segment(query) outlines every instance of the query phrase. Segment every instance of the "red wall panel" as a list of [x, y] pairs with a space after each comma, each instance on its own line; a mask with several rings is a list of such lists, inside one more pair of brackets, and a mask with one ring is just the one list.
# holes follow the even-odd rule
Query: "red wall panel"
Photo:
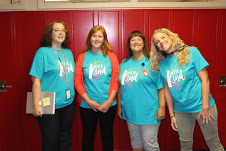
[[13, 14], [11, 13], [0, 13], [0, 17], [2, 21], [0, 25], [1, 33], [0, 42], [1, 40], [1, 62], [0, 66], [1, 70], [0, 79], [6, 82], [6, 86], [13, 86], [10, 88], [6, 88], [6, 92], [4, 93], [0, 93], [0, 101], [1, 103], [0, 108], [1, 112], [0, 117], [0, 150], [3, 151], [13, 150], [17, 150], [21, 151], [22, 149], [21, 131], [21, 127], [20, 123], [21, 117], [20, 110], [19, 106], [20, 106], [17, 94], [17, 91], [16, 86], [17, 88], [15, 65], [15, 58], [18, 56], [15, 56], [15, 50], [13, 46], [14, 43], [12, 35], [14, 33], [12, 21], [13, 23]]
[[74, 46], [74, 50], [75, 60], [76, 60], [80, 53], [84, 52], [83, 51], [86, 47], [86, 41], [88, 34], [90, 30], [94, 25], [94, 13], [91, 11], [81, 11], [76, 12], [73, 12], [73, 33], [74, 37], [73, 38], [72, 43]]
[[17, 88], [21, 90], [21, 92], [20, 90], [21, 95], [20, 99], [22, 119], [23, 132], [24, 146], [24, 151], [37, 151], [41, 150], [41, 136], [38, 124], [36, 119], [31, 115], [26, 115], [25, 111], [26, 109], [26, 96], [27, 92], [31, 92], [31, 88], [32, 84], [31, 79], [29, 75], [29, 73], [34, 55], [37, 50], [40, 46], [40, 39], [44, 29], [44, 12], [16, 12], [14, 17], [15, 21], [15, 41], [16, 45], [15, 47], [18, 59], [18, 64], [16, 69], [17, 73], [21, 73], [17, 75], [19, 77], [20, 83], [20, 87]]
[[174, 21], [173, 31], [177, 33], [182, 40], [187, 44], [192, 46], [193, 44], [193, 40], [194, 28], [193, 30], [194, 22], [194, 11], [192, 10], [175, 10], [174, 13], [174, 18], [173, 23]]
[[69, 12], [47, 12], [46, 14], [46, 18], [47, 24], [51, 22], [52, 21], [57, 20], [65, 22], [66, 26], [67, 26], [69, 22], [68, 13]]
[[226, 58], [225, 60], [226, 54], [225, 48], [226, 38], [226, 10], [223, 10], [219, 15], [219, 22], [222, 23], [218, 26], [219, 28], [219, 34], [217, 41], [218, 39], [219, 46], [216, 52], [217, 56], [216, 61], [216, 67], [215, 71], [217, 72], [216, 76], [216, 80], [215, 89], [216, 87], [215, 96], [217, 97], [215, 97], [218, 109], [218, 116], [219, 134], [221, 142], [224, 147], [226, 146], [226, 136], [225, 123], [226, 119], [225, 112], [226, 105], [225, 101], [226, 95], [226, 87], [219, 87], [220, 80], [220, 76], [226, 76], [226, 67], [225, 69], [226, 62]]
[[[194, 35], [198, 37], [197, 40], [197, 46], [200, 51], [205, 59], [209, 62], [210, 65], [208, 69], [209, 77], [211, 85], [215, 84], [214, 83], [215, 81], [214, 77], [214, 73], [216, 54], [216, 48], [217, 48], [216, 44], [217, 36], [216, 38], [217, 28], [217, 11], [215, 10], [200, 10], [198, 13], [198, 18], [197, 35]], [[211, 92], [214, 93], [212, 85], [211, 87]]]

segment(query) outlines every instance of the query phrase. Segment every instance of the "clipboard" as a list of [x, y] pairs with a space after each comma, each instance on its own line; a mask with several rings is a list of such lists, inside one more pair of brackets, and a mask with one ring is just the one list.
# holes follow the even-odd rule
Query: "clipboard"
[[[52, 115], [55, 114], [55, 100], [56, 92], [41, 92], [40, 97], [39, 106], [41, 107], [43, 114], [48, 114]], [[26, 109], [26, 114], [33, 114], [33, 101], [32, 92], [27, 92], [27, 96]]]

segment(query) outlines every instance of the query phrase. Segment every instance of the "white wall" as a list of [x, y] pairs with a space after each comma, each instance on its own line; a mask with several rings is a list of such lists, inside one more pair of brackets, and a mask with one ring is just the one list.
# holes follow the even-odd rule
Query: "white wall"
[[22, 5], [0, 5], [0, 11], [31, 11], [52, 10], [71, 10], [92, 9], [156, 9], [183, 8], [189, 9], [190, 7], [191, 9], [198, 8], [214, 8], [212, 9], [221, 8], [226, 8], [226, 0], [222, 0], [221, 2], [137, 2], [137, 0], [131, 0], [131, 2], [115, 3], [68, 3], [62, 4], [64, 3], [54, 4], [46, 4], [45, 5], [44, 0], [21, 0]]
[[10, 4], [10, 1], [8, 0], [0, 0], [0, 4]]

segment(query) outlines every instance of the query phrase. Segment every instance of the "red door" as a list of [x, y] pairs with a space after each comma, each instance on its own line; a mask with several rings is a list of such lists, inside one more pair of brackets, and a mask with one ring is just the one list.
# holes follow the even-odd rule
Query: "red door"
[[[45, 23], [44, 16], [44, 12], [14, 12], [14, 22], [15, 36], [14, 40], [15, 56], [15, 70], [17, 74], [15, 76], [17, 79], [17, 83], [19, 83], [17, 87], [17, 91], [19, 91], [20, 98], [19, 99], [21, 119], [21, 130], [23, 138], [23, 151], [40, 151], [42, 146], [41, 135], [40, 129], [37, 121], [33, 115], [28, 115], [25, 113], [26, 109], [26, 96], [27, 92], [31, 92], [32, 88], [32, 82], [29, 73], [34, 55], [40, 46], [40, 39], [43, 32]], [[12, 136], [16, 137], [16, 133]], [[7, 150], [10, 151], [17, 151], [15, 150]]]
[[0, 38], [1, 44], [1, 62], [0, 66], [1, 72], [0, 77], [0, 81], [5, 81], [6, 92], [1, 92], [0, 95], [0, 103], [1, 101], [0, 110], [1, 111], [0, 118], [0, 150], [3, 151], [11, 151], [15, 150], [20, 151], [22, 145], [21, 141], [20, 126], [20, 111], [19, 113], [20, 104], [19, 106], [17, 91], [16, 86], [15, 61], [15, 55], [13, 47], [13, 42], [12, 33], [13, 33], [11, 25], [12, 19], [12, 13], [1, 13], [0, 16], [1, 20], [5, 20], [0, 23], [0, 29], [2, 29]]
[[[226, 146], [226, 134], [225, 123], [226, 119], [225, 112], [226, 105], [225, 101], [226, 95], [226, 88], [225, 86], [223, 87], [219, 86], [220, 84], [220, 77], [224, 76], [225, 78], [226, 74], [226, 70], [225, 66], [226, 62], [225, 56], [226, 56], [225, 48], [226, 38], [226, 10], [221, 11], [219, 13], [219, 17], [221, 17], [219, 20], [218, 28], [219, 30], [218, 39], [222, 39], [221, 40], [217, 40], [219, 47], [217, 47], [218, 52], [216, 55], [216, 63], [217, 65], [215, 70], [216, 72], [216, 77], [215, 81], [216, 81], [214, 88], [216, 88], [215, 95], [215, 100], [217, 100], [216, 105], [217, 103], [218, 115], [219, 135], [219, 136], [224, 149]], [[224, 79], [222, 84], [225, 85], [226, 81]]]

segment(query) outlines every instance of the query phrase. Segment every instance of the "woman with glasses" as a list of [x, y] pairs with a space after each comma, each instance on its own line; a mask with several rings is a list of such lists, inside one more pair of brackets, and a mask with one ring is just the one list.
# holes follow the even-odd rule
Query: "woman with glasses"
[[96, 25], [89, 32], [86, 42], [87, 47], [82, 54], [80, 54], [77, 60], [75, 67], [75, 73], [74, 84], [77, 91], [82, 99], [80, 103], [80, 112], [82, 123], [83, 128], [83, 132], [82, 151], [92, 151], [94, 143], [97, 122], [99, 119], [103, 147], [103, 151], [113, 151], [113, 126], [116, 110], [116, 99], [115, 97], [118, 90], [118, 85], [119, 65], [118, 60], [115, 54], [113, 53], [112, 48], [108, 42], [107, 34], [104, 27]]
[[126, 120], [129, 131], [131, 141], [132, 151], [160, 151], [157, 137], [160, 124], [161, 120], [165, 118], [165, 104], [163, 83], [159, 75], [154, 74], [150, 69], [150, 56], [146, 41], [144, 34], [139, 31], [132, 31], [128, 37], [127, 44], [127, 56], [122, 62], [120, 66], [120, 73], [119, 77], [120, 87], [118, 94], [117, 104], [118, 108], [117, 113], [120, 118]]
[[[33, 83], [32, 87], [33, 101], [34, 107], [33, 111], [33, 115], [36, 117], [40, 127], [42, 136], [42, 151], [71, 151], [72, 149], [71, 129], [73, 121], [75, 109], [75, 105], [74, 100], [75, 96], [74, 83], [74, 69], [75, 65], [73, 55], [69, 49], [69, 36], [64, 23], [60, 21], [53, 21], [46, 26], [43, 34], [41, 40], [41, 47], [35, 54], [30, 72], [29, 74], [32, 78]], [[56, 92], [55, 109], [55, 115], [44, 115], [39, 105], [40, 95], [41, 92]]]

